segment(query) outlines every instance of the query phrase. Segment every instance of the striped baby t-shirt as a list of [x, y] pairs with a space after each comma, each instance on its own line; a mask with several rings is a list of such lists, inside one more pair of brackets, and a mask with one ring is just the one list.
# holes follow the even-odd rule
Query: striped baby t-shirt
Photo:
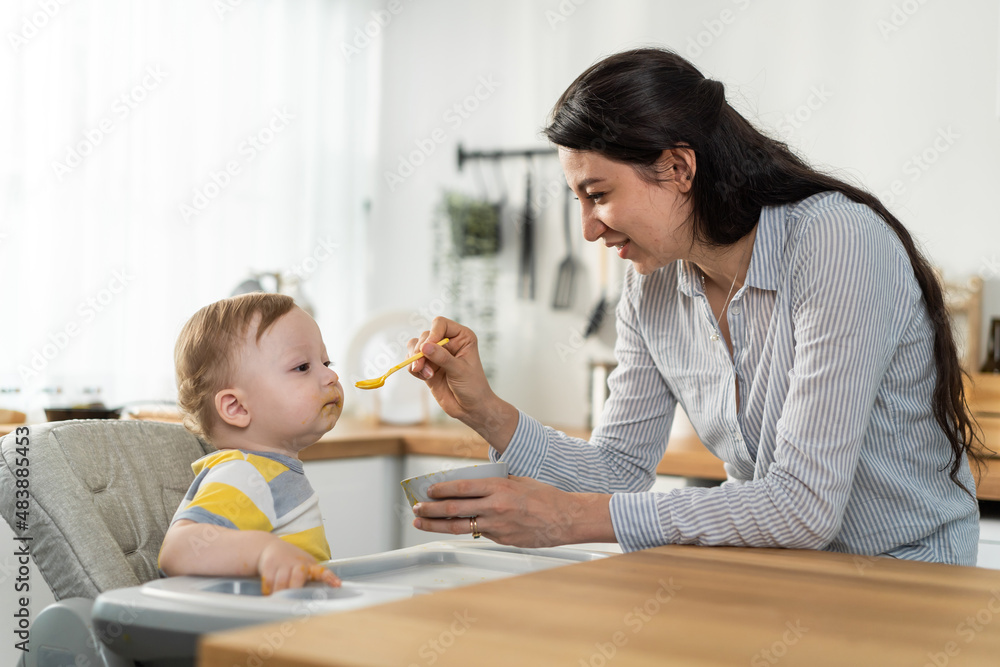
[[191, 465], [196, 476], [170, 523], [183, 519], [239, 530], [255, 530], [271, 532], [287, 542], [299, 547], [321, 561], [330, 559], [331, 553], [325, 533], [317, 495], [306, 478], [301, 461], [289, 456], [275, 453], [226, 449], [202, 457]]

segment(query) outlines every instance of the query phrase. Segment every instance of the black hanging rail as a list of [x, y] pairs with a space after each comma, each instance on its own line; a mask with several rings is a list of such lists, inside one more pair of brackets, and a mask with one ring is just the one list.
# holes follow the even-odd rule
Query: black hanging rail
[[508, 150], [476, 151], [466, 151], [460, 143], [457, 148], [457, 162], [458, 170], [461, 171], [465, 162], [471, 160], [485, 159], [490, 160], [498, 160], [506, 158], [531, 158], [535, 156], [554, 155], [558, 152], [556, 148], [536, 148], [530, 149]]

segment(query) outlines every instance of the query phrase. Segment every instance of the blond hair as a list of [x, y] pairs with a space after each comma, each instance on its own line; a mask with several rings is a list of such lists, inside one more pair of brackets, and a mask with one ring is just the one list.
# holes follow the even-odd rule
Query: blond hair
[[179, 406], [183, 414], [185, 426], [192, 432], [209, 440], [216, 423], [214, 395], [231, 381], [238, 361], [239, 351], [249, 328], [255, 319], [259, 317], [254, 341], [259, 343], [261, 336], [281, 317], [288, 313], [295, 305], [293, 299], [286, 295], [267, 293], [251, 293], [221, 300], [204, 307], [188, 320], [178, 337], [174, 354]]

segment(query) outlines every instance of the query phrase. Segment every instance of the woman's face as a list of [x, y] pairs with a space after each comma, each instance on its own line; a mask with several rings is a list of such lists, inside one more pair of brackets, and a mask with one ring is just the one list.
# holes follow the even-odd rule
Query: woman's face
[[685, 258], [691, 250], [690, 209], [689, 198], [690, 180], [678, 175], [686, 173], [687, 164], [665, 152], [664, 160], [668, 170], [663, 173], [668, 182], [649, 183], [639, 177], [631, 166], [611, 160], [593, 151], [577, 151], [559, 148], [559, 156], [567, 181], [581, 202], [583, 235], [587, 241], [603, 241], [607, 247], [617, 246], [619, 257], [632, 261], [639, 274], [648, 274], [678, 259]]

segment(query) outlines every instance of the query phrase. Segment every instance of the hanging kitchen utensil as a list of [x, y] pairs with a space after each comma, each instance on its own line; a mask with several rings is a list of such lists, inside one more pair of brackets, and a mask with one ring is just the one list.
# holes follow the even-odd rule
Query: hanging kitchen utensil
[[534, 213], [532, 203], [532, 163], [529, 157], [527, 162], [526, 175], [525, 208], [521, 223], [521, 249], [519, 269], [518, 296], [524, 299], [534, 299], [534, 283], [535, 273], [534, 250]]
[[557, 278], [552, 307], [557, 310], [567, 309], [572, 306], [576, 268], [576, 263], [573, 255], [571, 221], [571, 208], [572, 204], [571, 191], [567, 186], [565, 190], [563, 217], [563, 229], [566, 247], [566, 255], [559, 265], [557, 272]]
[[608, 307], [607, 290], [607, 249], [598, 245], [599, 251], [599, 273], [601, 288], [601, 292], [600, 297], [591, 314], [584, 334], [584, 338], [588, 338], [598, 331], [604, 319]]

